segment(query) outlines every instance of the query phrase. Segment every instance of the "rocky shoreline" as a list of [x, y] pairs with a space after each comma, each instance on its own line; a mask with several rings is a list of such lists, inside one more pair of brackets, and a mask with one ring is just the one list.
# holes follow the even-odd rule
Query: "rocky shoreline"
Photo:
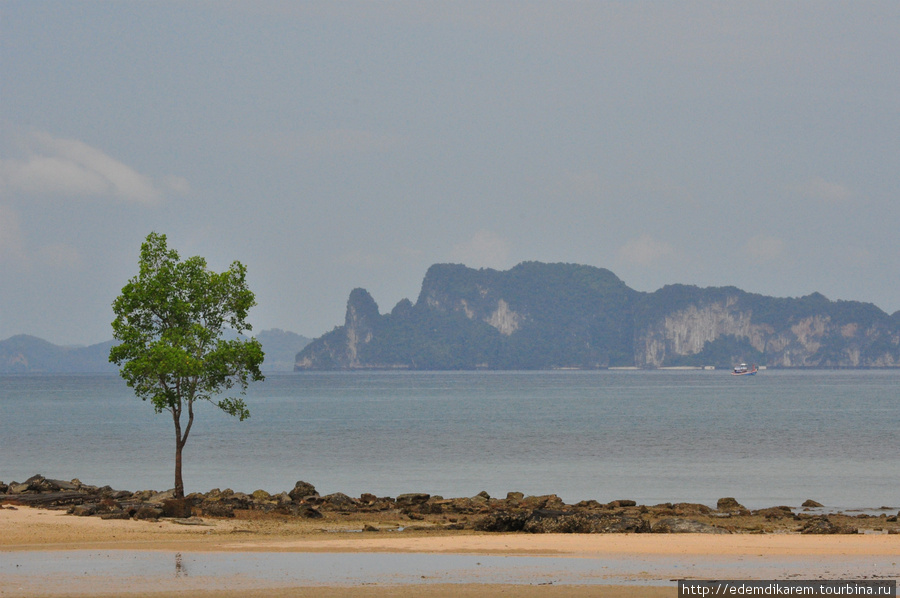
[[201, 522], [201, 518], [276, 519], [321, 520], [323, 524], [339, 522], [357, 532], [410, 531], [560, 533], [758, 533], [841, 534], [874, 533], [900, 534], [899, 512], [874, 514], [850, 512], [822, 513], [822, 505], [809, 499], [799, 507], [780, 506], [750, 511], [733, 498], [720, 498], [715, 508], [695, 503], [667, 503], [650, 506], [637, 504], [632, 500], [616, 500], [605, 504], [590, 500], [568, 505], [556, 495], [526, 496], [519, 492], [509, 492], [505, 498], [493, 498], [484, 491], [472, 497], [445, 498], [424, 493], [405, 493], [392, 498], [365, 494], [355, 498], [339, 492], [321, 496], [312, 484], [298, 480], [293, 489], [275, 495], [260, 489], [250, 494], [217, 489], [176, 499], [173, 491], [123, 491], [81, 483], [77, 478], [70, 481], [49, 479], [37, 474], [24, 482], [0, 483], [0, 508], [13, 508], [17, 505], [63, 510], [72, 515], [116, 519], [156, 520], [167, 517], [188, 524]]

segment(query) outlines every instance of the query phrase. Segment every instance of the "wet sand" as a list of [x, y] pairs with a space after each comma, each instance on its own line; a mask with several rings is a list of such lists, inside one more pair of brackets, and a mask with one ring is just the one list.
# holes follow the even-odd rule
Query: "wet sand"
[[404, 555], [444, 555], [450, 565], [462, 555], [483, 555], [487, 557], [540, 557], [549, 564], [569, 570], [564, 563], [595, 564], [598, 572], [580, 582], [557, 584], [552, 577], [523, 577], [496, 583], [471, 583], [472, 579], [492, 580], [490, 573], [471, 578], [468, 573], [457, 579], [437, 579], [393, 584], [379, 576], [376, 585], [369, 585], [364, 576], [346, 583], [311, 583], [234, 575], [233, 582], [212, 576], [207, 587], [201, 575], [177, 580], [177, 569], [156, 583], [145, 577], [105, 579], [88, 588], [88, 571], [81, 572], [84, 580], [37, 573], [26, 575], [7, 568], [0, 575], [0, 596], [126, 595], [131, 596], [320, 596], [324, 597], [415, 596], [608, 596], [677, 596], [674, 579], [681, 577], [773, 578], [791, 574], [854, 578], [866, 576], [900, 577], [900, 535], [874, 534], [821, 536], [790, 534], [620, 534], [586, 535], [564, 534], [488, 534], [471, 532], [417, 531], [341, 532], [339, 527], [324, 531], [315, 522], [229, 519], [192, 521], [186, 526], [170, 520], [153, 521], [113, 520], [68, 516], [64, 512], [21, 507], [0, 509], [0, 557], [10, 565], [16, 558], [27, 564], [31, 553], [77, 554], [73, 551], [99, 551], [114, 560], [129, 551], [163, 551], [167, 560], [174, 554], [222, 554], [214, 558], [239, 563], [242, 555], [278, 555], [302, 559], [302, 554], [334, 555], [331, 564], [338, 566], [351, 554], [394, 555], [394, 563], [401, 563]]

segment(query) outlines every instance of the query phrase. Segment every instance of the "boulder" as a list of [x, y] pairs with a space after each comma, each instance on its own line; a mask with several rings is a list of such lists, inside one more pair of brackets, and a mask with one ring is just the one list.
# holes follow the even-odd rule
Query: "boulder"
[[148, 505], [144, 505], [137, 509], [134, 515], [134, 519], [139, 520], [157, 520], [161, 517], [163, 513], [162, 509]]
[[624, 533], [645, 532], [650, 530], [647, 522], [640, 518], [617, 514], [600, 514], [564, 511], [549, 509], [541, 509], [533, 511], [523, 527], [523, 531], [531, 533]]
[[119, 510], [101, 514], [100, 518], [104, 520], [122, 520], [131, 519], [132, 516], [130, 512], [121, 509]]
[[78, 504], [85, 502], [85, 495], [79, 492], [46, 492], [44, 493], [25, 493], [6, 496], [5, 500], [23, 505], [37, 507], [53, 507]]
[[753, 515], [765, 517], [768, 520], [775, 520], [793, 517], [794, 515], [791, 507], [785, 506], [779, 506], [753, 511]]
[[14, 481], [9, 484], [7, 492], [9, 494], [23, 494], [29, 491], [29, 484], [25, 483], [19, 483]]
[[717, 501], [717, 510], [730, 512], [737, 511], [746, 511], [747, 509], [742, 505], [733, 497], [727, 497], [721, 498]]
[[322, 506], [329, 509], [337, 511], [350, 511], [356, 508], [357, 504], [357, 500], [343, 493], [338, 492], [322, 497], [321, 502]]
[[807, 508], [820, 508], [824, 506], [824, 505], [816, 501], [811, 499], [807, 499], [807, 500], [803, 502], [801, 506]]
[[548, 509], [512, 512], [506, 511], [496, 511], [481, 518], [473, 524], [473, 528], [478, 531], [501, 532], [555, 533], [637, 533], [649, 531], [648, 523], [641, 518], [607, 513], [603, 514]]
[[156, 505], [160, 505], [166, 500], [175, 498], [175, 493], [174, 489], [172, 489], [162, 492], [157, 492], [150, 495], [146, 500], [146, 502]]
[[708, 515], [712, 513], [712, 509], [707, 505], [696, 503], [676, 503], [670, 506], [671, 511], [680, 516], [693, 515]]
[[555, 494], [550, 495], [530, 496], [525, 497], [522, 501], [522, 506], [531, 509], [562, 509], [565, 505], [563, 501]]
[[48, 487], [50, 491], [76, 491], [79, 489], [79, 485], [69, 482], [63, 480], [49, 479], [45, 479], [44, 483], [46, 487]]
[[814, 534], [818, 535], [833, 534], [857, 534], [859, 529], [839, 526], [832, 522], [826, 517], [817, 517], [807, 521], [800, 530], [800, 534]]
[[83, 504], [81, 505], [77, 505], [70, 508], [66, 513], [76, 516], [91, 516], [98, 512], [98, 505], [94, 504]]
[[521, 512], [513, 513], [505, 511], [498, 511], [489, 514], [473, 523], [473, 527], [476, 531], [495, 532], [518, 532], [522, 531], [530, 513], [526, 512]]
[[298, 515], [304, 518], [311, 519], [319, 519], [323, 518], [323, 514], [314, 507], [307, 505], [302, 505], [299, 507], [299, 511]]
[[213, 501], [209, 502], [203, 502], [199, 507], [204, 516], [210, 517], [229, 518], [233, 518], [235, 515], [233, 506], [222, 501]]
[[696, 533], [723, 534], [732, 533], [727, 530], [705, 523], [688, 519], [674, 517], [660, 520], [652, 525], [650, 531], [653, 533]]
[[163, 501], [161, 510], [164, 517], [184, 519], [192, 516], [192, 501], [185, 498], [171, 498]]
[[259, 489], [254, 491], [251, 495], [254, 501], [261, 502], [269, 501], [272, 497], [270, 493], [261, 489]]
[[424, 493], [407, 493], [396, 496], [395, 502], [398, 507], [408, 507], [423, 504], [427, 502], [431, 498], [430, 494]]
[[318, 496], [318, 493], [312, 484], [302, 481], [298, 481], [293, 489], [288, 493], [292, 500], [299, 502], [310, 496]]

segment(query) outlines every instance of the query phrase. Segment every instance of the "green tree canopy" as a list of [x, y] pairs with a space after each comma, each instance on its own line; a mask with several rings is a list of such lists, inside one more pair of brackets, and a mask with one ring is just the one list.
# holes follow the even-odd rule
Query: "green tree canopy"
[[[120, 374], [141, 400], [150, 400], [157, 413], [170, 412], [174, 421], [176, 436], [175, 472], [175, 492], [177, 497], [184, 497], [182, 474], [182, 450], [188, 438], [194, 419], [194, 404], [198, 401], [207, 401], [242, 421], [250, 415], [242, 398], [221, 395], [230, 389], [238, 389], [243, 396], [250, 381], [264, 380], [259, 368], [265, 357], [260, 344], [255, 338], [226, 340], [222, 335], [227, 327], [239, 333], [252, 330], [246, 319], [250, 308], [255, 305], [254, 295], [246, 285], [246, 267], [235, 260], [227, 271], [216, 273], [208, 269], [204, 258], [197, 256], [182, 260], [176, 251], [168, 248], [165, 234], [150, 233], [141, 247], [138, 275], [127, 282], [113, 305], [115, 319], [112, 323], [115, 338], [119, 343], [111, 348], [109, 360], [120, 366]], [[188, 418], [182, 428], [182, 415]]]

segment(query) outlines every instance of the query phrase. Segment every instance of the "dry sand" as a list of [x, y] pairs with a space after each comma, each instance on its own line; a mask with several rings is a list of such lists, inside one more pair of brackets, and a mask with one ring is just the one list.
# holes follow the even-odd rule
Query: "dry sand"
[[[483, 534], [468, 532], [426, 531], [347, 533], [319, 530], [314, 522], [282, 520], [207, 520], [198, 525], [182, 525], [172, 521], [103, 520], [93, 517], [76, 517], [57, 511], [21, 507], [0, 509], [0, 559], [10, 559], [22, 551], [121, 550], [245, 553], [249, 552], [468, 554], [610, 559], [621, 563], [633, 558], [653, 566], [654, 562], [740, 562], [747, 561], [748, 569], [729, 569], [730, 578], [755, 577], [753, 563], [789, 562], [802, 569], [822, 563], [876, 563], [877, 567], [864, 573], [897, 575], [900, 558], [900, 535], [855, 535], [813, 536], [790, 534], [767, 534], [763, 535], [637, 534], [581, 535], [571, 534]], [[114, 587], [75, 595], [184, 596], [227, 598], [234, 596], [319, 596], [323, 597], [426, 596], [595, 596], [618, 598], [629, 596], [676, 596], [675, 582], [665, 586], [565, 585], [543, 585], [417, 584], [340, 587], [218, 589], [214, 591], [147, 591], [146, 587]], [[26, 587], [16, 588], [0, 574], [0, 596], [67, 595], [57, 586], [43, 585], [31, 579]], [[860, 571], [852, 567], [835, 570], [835, 574], [855, 577]]]

